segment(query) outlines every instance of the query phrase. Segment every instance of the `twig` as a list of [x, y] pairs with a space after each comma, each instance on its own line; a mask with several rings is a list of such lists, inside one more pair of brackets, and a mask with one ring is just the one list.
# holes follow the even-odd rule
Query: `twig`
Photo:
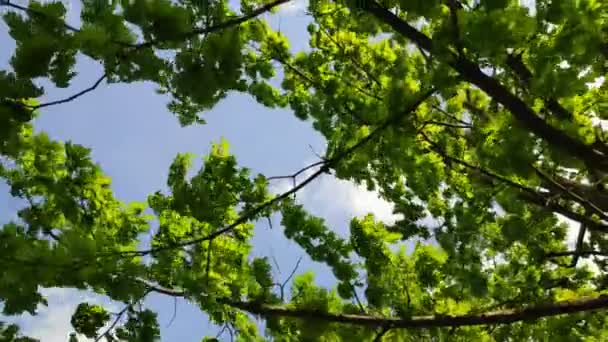
[[207, 258], [206, 263], [206, 285], [209, 286], [210, 267], [211, 263], [211, 254], [213, 239], [210, 239], [208, 242]]
[[296, 263], [289, 276], [280, 284], [274, 284], [280, 287], [280, 296], [282, 302], [284, 299], [284, 289], [285, 287], [295, 274], [300, 265], [301, 260], [302, 262], [302, 257], [299, 257], [299, 258]]
[[464, 125], [468, 125], [471, 126], [470, 123], [467, 122], [463, 120], [459, 119], [455, 116], [454, 115], [449, 113], [445, 110], [438, 106], [434, 105], [431, 107], [449, 118]]
[[423, 123], [423, 127], [426, 125], [433, 125], [442, 126], [460, 129], [471, 129], [474, 127], [468, 124], [464, 125], [458, 124], [454, 124], [443, 122], [433, 120], [429, 120], [424, 122]]
[[571, 251], [551, 252], [545, 253], [544, 257], [549, 258], [555, 258], [560, 257], [573, 256], [577, 255], [581, 257], [596, 256], [604, 257], [608, 257], [608, 252], [597, 251], [593, 250], [584, 250], [576, 251], [578, 250], [575, 250]]
[[605, 214], [604, 211], [599, 208], [593, 203], [586, 199], [573, 192], [561, 184], [556, 181], [542, 170], [533, 165], [532, 166], [533, 168], [539, 176], [560, 189], [574, 200], [579, 203], [583, 206], [587, 208], [593, 209], [601, 218], [605, 220], [608, 219], [608, 215]]
[[355, 285], [349, 284], [353, 293], [353, 295], [358, 306], [362, 313], [367, 313], [356, 291]]
[[174, 297], [174, 303], [173, 312], [172, 316], [167, 325], [167, 327], [170, 327], [176, 318], [177, 310], [177, 297]]
[[125, 313], [131, 308], [138, 303], [144, 298], [151, 292], [151, 290], [147, 290], [142, 296], [133, 302], [126, 305], [121, 311], [117, 313], [117, 316], [112, 323], [105, 331], [105, 332], [97, 336], [97, 337], [94, 342], [99, 342], [103, 337], [109, 335]]
[[311, 164], [304, 167], [294, 173], [290, 175], [280, 176], [276, 176], [268, 177], [267, 180], [289, 179], [293, 179], [295, 178], [306, 171], [317, 166], [322, 165], [327, 161], [323, 160]]

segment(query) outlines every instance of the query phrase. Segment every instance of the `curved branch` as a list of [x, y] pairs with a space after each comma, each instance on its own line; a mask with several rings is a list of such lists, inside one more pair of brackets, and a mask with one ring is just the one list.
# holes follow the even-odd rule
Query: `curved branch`
[[98, 78], [94, 84], [87, 88], [77, 93], [66, 98], [45, 103], [34, 106], [28, 107], [33, 110], [34, 110], [54, 105], [70, 102], [96, 89], [107, 76], [108, 75], [104, 73], [101, 77]]

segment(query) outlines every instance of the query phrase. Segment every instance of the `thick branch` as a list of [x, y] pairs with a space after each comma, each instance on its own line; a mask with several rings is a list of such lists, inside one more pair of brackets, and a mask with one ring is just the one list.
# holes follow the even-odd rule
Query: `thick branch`
[[[507, 65], [517, 76], [523, 84], [529, 88], [533, 75], [532, 73], [523, 62], [520, 55], [516, 55], [508, 54], [506, 61]], [[559, 118], [561, 119], [568, 120], [572, 119], [572, 114], [559, 103], [556, 99], [551, 98], [544, 101], [546, 108]]]
[[587, 298], [571, 301], [565, 301], [538, 305], [517, 309], [456, 316], [441, 315], [431, 316], [416, 316], [409, 318], [388, 318], [363, 315], [329, 313], [315, 310], [289, 308], [282, 306], [268, 305], [251, 302], [223, 301], [226, 305], [263, 316], [270, 316], [289, 317], [308, 320], [320, 320], [325, 322], [349, 324], [368, 327], [415, 328], [450, 327], [501, 324], [508, 324], [521, 321], [530, 321], [553, 316], [598, 310], [608, 309], [608, 296], [601, 296], [597, 298]]
[[[550, 125], [541, 118], [523, 101], [512, 93], [496, 79], [483, 73], [478, 65], [463, 57], [452, 54], [446, 62], [467, 81], [477, 86], [510, 111], [520, 124], [555, 147], [561, 149], [576, 158], [586, 161], [590, 165], [599, 170], [608, 171], [608, 158], [577, 139], [571, 137]], [[390, 26], [396, 31], [405, 37], [411, 40], [422, 49], [429, 51], [434, 51], [433, 41], [428, 37], [375, 1], [367, 1], [365, 10], [381, 21]]]

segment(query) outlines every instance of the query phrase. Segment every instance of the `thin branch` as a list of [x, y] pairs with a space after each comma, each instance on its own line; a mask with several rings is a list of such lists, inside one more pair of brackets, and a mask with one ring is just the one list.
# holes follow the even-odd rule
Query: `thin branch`
[[[350, 147], [342, 151], [336, 152], [334, 156], [325, 160], [321, 168], [291, 189], [276, 197], [246, 212], [238, 218], [232, 223], [206, 236], [163, 246], [152, 248], [147, 250], [119, 252], [118, 255], [127, 256], [143, 256], [160, 251], [180, 248], [206, 241], [212, 240], [219, 236], [229, 232], [267, 209], [280, 202], [299, 191], [321, 175], [329, 172], [330, 168], [333, 168], [345, 158], [380, 135], [385, 129], [416, 109], [437, 91], [434, 87], [422, 93], [417, 99], [404, 110], [392, 116], [381, 125], [377, 127], [369, 134]], [[114, 252], [109, 255], [117, 255]]]
[[174, 303], [173, 312], [172, 316], [167, 325], [167, 327], [170, 327], [176, 318], [177, 312], [177, 297], [174, 297]]
[[460, 30], [458, 20], [458, 10], [462, 8], [462, 7], [457, 0], [447, 0], [448, 5], [450, 12], [450, 17], [453, 33], [453, 37], [456, 48], [460, 56], [464, 56], [464, 49], [462, 41], [460, 35]]
[[455, 124], [443, 122], [433, 120], [429, 120], [424, 122], [423, 121], [423, 126], [429, 125], [433, 125], [442, 126], [460, 129], [471, 129], [474, 127], [468, 124]]
[[124, 314], [131, 308], [138, 303], [144, 298], [152, 291], [148, 290], [139, 298], [131, 303], [127, 304], [121, 311], [117, 313], [116, 317], [112, 323], [102, 334], [98, 335], [96, 339], [95, 338], [95, 342], [99, 342], [102, 338], [109, 335], [110, 333], [118, 323]]
[[206, 279], [206, 285], [209, 286], [210, 267], [211, 265], [211, 254], [213, 239], [210, 239], [208, 242], [207, 258], [206, 263], [205, 277]]
[[70, 102], [96, 89], [107, 76], [108, 75], [104, 73], [101, 77], [99, 77], [93, 85], [75, 94], [63, 99], [53, 101], [46, 103], [39, 104], [39, 105], [28, 107], [34, 110], [54, 105]]
[[61, 23], [63, 27], [70, 31], [75, 32], [79, 32], [81, 31], [77, 28], [68, 24], [62, 19], [50, 16], [45, 13], [41, 12], [30, 7], [26, 7], [13, 3], [9, 0], [0, 0], [0, 6], [4, 6], [19, 10], [25, 12], [29, 15], [47, 19], [56, 20]]
[[471, 126], [470, 123], [467, 122], [458, 118], [452, 114], [448, 113], [447, 111], [438, 106], [435, 105], [431, 106], [431, 107], [439, 112], [444, 115], [453, 120], [462, 124], [462, 125], [466, 125]]
[[572, 256], [588, 257], [591, 256], [608, 257], [608, 252], [597, 251], [593, 250], [574, 250], [572, 251], [550, 252], [546, 253], [544, 256], [547, 258], [552, 258]]
[[358, 306], [362, 313], [367, 313], [364, 306], [357, 293], [356, 290], [355, 286], [351, 284], [349, 284], [353, 293], [353, 295]]
[[[521, 56], [521, 52], [517, 54], [508, 54], [506, 61], [507, 66], [514, 72], [524, 86], [529, 87], [531, 81], [533, 77], [532, 73], [523, 62]], [[561, 119], [568, 120], [572, 119], [572, 114], [560, 104], [555, 98], [544, 99], [545, 107], [550, 111], [557, 117]]]
[[151, 47], [163, 42], [185, 39], [199, 35], [207, 34], [217, 32], [229, 28], [238, 26], [263, 14], [278, 6], [286, 3], [292, 0], [275, 0], [252, 11], [248, 14], [232, 19], [226, 21], [209, 27], [194, 29], [188, 32], [179, 35], [169, 40], [154, 39], [131, 46], [136, 49], [141, 49]]
[[533, 168], [539, 176], [561, 190], [561, 191], [565, 193], [574, 200], [583, 206], [587, 208], [593, 209], [599, 216], [601, 218], [605, 220], [608, 219], [608, 215], [605, 214], [604, 211], [599, 208], [593, 203], [575, 193], [556, 181], [542, 170], [532, 165]]
[[299, 257], [299, 258], [296, 263], [289, 276], [280, 284], [274, 284], [279, 287], [280, 291], [280, 296], [282, 302], [284, 299], [284, 289], [285, 287], [295, 274], [300, 265], [301, 262], [303, 257]]
[[[331, 40], [333, 44], [341, 50], [341, 53], [348, 57], [355, 66], [355, 69], [361, 74], [365, 75], [368, 80], [373, 82], [377, 84], [382, 89], [382, 85], [378, 78], [371, 74], [368, 66], [363, 65], [360, 61], [350, 54], [346, 54], [346, 48], [342, 45], [332, 35], [328, 28], [320, 22], [316, 22], [323, 30], [323, 32], [329, 40]], [[374, 95], [372, 96], [381, 101], [382, 99]]]
[[316, 162], [306, 166], [297, 171], [290, 175], [280, 176], [276, 176], [268, 177], [267, 180], [289, 179], [298, 178], [296, 177], [308, 170], [317, 166], [323, 165], [325, 163], [325, 159], [320, 161]]

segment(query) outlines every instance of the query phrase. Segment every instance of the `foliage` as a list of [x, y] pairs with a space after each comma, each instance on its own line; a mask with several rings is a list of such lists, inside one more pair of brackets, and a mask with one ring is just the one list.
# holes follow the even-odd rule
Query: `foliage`
[[[83, 1], [79, 29], [65, 23], [66, 9], [60, 2], [34, 1], [27, 7], [0, 0], [9, 32], [16, 45], [9, 70], [0, 71], [0, 176], [9, 185], [11, 195], [27, 203], [0, 231], [0, 298], [5, 316], [35, 311], [47, 302], [39, 289], [56, 287], [86, 289], [126, 304], [114, 318], [101, 307], [80, 303], [71, 321], [75, 332], [112, 341], [153, 341], [161, 336], [155, 313], [137, 305], [150, 292], [188, 299], [241, 341], [438, 341], [566, 340], [571, 341], [600, 341], [608, 339], [608, 320], [594, 310], [607, 308], [608, 151], [603, 120], [607, 119], [608, 83], [601, 78], [608, 74], [608, 2], [597, 0], [538, 0], [526, 5], [514, 0], [344, 1], [309, 0], [309, 51], [292, 52], [287, 38], [259, 16], [290, 0], [242, 0], [239, 9], [225, 1], [155, 0], [117, 1]], [[33, 133], [32, 120], [49, 106], [61, 105], [95, 90], [105, 80], [109, 83], [154, 82], [160, 93], [172, 95], [168, 108], [183, 125], [204, 123], [203, 113], [234, 91], [248, 93], [266, 107], [288, 108], [327, 138], [327, 152], [314, 173], [285, 194], [270, 195], [269, 179], [239, 166], [224, 140], [214, 145], [199, 171], [189, 178], [191, 155], [179, 154], [169, 168], [168, 193], [154, 192], [145, 202], [125, 204], [113, 197], [110, 180], [82, 145], [53, 141], [43, 133]], [[349, 234], [343, 237], [289, 196], [328, 172], [378, 191], [401, 218], [393, 224], [382, 223], [371, 214], [351, 220]], [[285, 237], [298, 243], [314, 261], [328, 265], [338, 281], [330, 290], [316, 284], [312, 272], [294, 276], [288, 297], [267, 259], [250, 257], [254, 222], [280, 213]], [[105, 72], [92, 87], [69, 98], [40, 104], [44, 90], [36, 84], [41, 78], [62, 89], [70, 86], [79, 54], [102, 63]], [[0, 325], [1, 341], [30, 341], [13, 325]], [[568, 227], [559, 216], [576, 221], [581, 232], [573, 248], [566, 243]], [[149, 249], [141, 249], [139, 235], [151, 230], [152, 220], [159, 223]], [[261, 332], [253, 316], [266, 320]]]

